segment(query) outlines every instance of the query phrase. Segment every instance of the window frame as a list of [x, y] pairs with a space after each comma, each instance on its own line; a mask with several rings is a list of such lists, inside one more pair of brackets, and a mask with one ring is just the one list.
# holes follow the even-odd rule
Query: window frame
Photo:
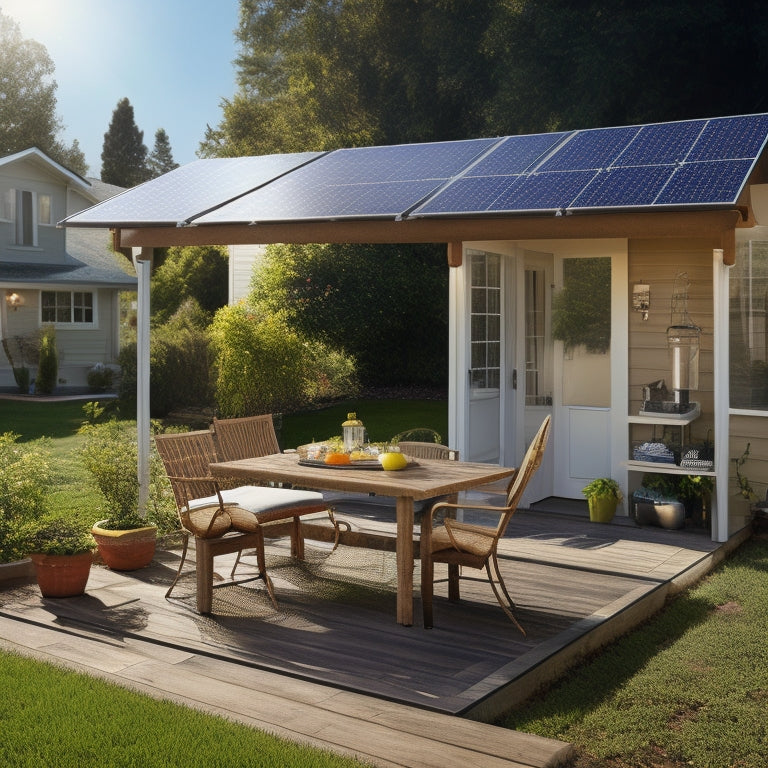
[[[96, 291], [82, 288], [75, 288], [71, 289], [41, 289], [39, 299], [40, 325], [52, 325], [57, 328], [76, 329], [94, 329], [98, 327], [98, 295]], [[59, 298], [64, 295], [68, 295], [69, 320], [60, 319], [59, 312], [67, 308], [63, 301], [59, 305]], [[45, 294], [54, 294], [54, 306], [45, 306]], [[79, 312], [86, 314], [90, 311], [91, 320], [74, 319]], [[53, 308], [55, 319], [46, 319], [44, 312]], [[85, 300], [86, 296], [90, 296], [90, 307]]]

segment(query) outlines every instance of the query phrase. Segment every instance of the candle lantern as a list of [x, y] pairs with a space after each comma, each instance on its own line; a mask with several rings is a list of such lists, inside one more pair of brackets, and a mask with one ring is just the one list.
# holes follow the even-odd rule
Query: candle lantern
[[699, 385], [700, 327], [692, 325], [672, 325], [667, 330], [667, 338], [675, 403], [684, 411], [689, 402], [689, 390], [697, 390]]

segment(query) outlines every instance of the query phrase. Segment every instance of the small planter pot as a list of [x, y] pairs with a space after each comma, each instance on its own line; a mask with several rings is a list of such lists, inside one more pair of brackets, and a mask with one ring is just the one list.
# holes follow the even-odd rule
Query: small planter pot
[[615, 515], [618, 504], [618, 500], [612, 496], [593, 496], [588, 499], [589, 516], [591, 522], [610, 523]]
[[84, 594], [94, 556], [89, 552], [71, 555], [61, 555], [31, 554], [30, 556], [35, 568], [37, 581], [43, 596], [52, 598], [77, 596]]
[[122, 530], [111, 530], [100, 527], [107, 521], [101, 520], [94, 525], [91, 532], [97, 544], [100, 557], [107, 566], [114, 570], [123, 571], [137, 570], [150, 564], [155, 554], [157, 534], [157, 526], [146, 526], [138, 529]]

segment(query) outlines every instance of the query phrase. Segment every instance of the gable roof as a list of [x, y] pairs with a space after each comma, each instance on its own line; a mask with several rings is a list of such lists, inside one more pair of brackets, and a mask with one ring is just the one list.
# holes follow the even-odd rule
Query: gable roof
[[47, 154], [34, 146], [20, 152], [0, 157], [0, 170], [14, 163], [22, 161], [30, 162], [46, 172], [57, 177], [64, 183], [74, 187], [87, 198], [95, 203], [103, 199], [93, 194], [92, 186], [88, 181], [51, 158]]
[[369, 220], [401, 221], [430, 218], [453, 219], [487, 216], [571, 215], [580, 213], [726, 209], [735, 207], [768, 139], [768, 114], [754, 115], [447, 142], [341, 149], [330, 152], [200, 160], [182, 167], [62, 221], [65, 226], [127, 227], [248, 225]]

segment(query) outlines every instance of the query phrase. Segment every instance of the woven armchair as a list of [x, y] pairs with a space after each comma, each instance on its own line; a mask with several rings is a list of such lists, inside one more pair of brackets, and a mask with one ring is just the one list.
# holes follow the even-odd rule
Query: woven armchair
[[[217, 451], [220, 461], [232, 461], [281, 453], [271, 414], [253, 416], [223, 419], [214, 418], [212, 428], [217, 446]], [[323, 494], [325, 502], [323, 519], [327, 518], [334, 530], [334, 551], [338, 546], [342, 527], [349, 530], [349, 523], [335, 519], [332, 499]], [[292, 539], [292, 551], [294, 556], [303, 559], [304, 555], [304, 538], [309, 526], [298, 524]]]
[[[497, 547], [528, 483], [540, 466], [548, 439], [551, 418], [547, 415], [529, 446], [523, 460], [509, 484], [505, 507], [460, 503], [439, 502], [425, 512], [421, 528], [421, 587], [425, 629], [433, 626], [434, 562], [448, 563], [449, 601], [460, 600], [460, 578], [469, 578], [463, 574], [460, 568], [485, 569], [496, 599], [506, 614], [525, 637], [525, 631], [515, 616], [515, 605], [508, 592], [500, 571], [497, 556]], [[468, 524], [454, 519], [456, 510], [478, 510], [498, 514], [498, 523], [494, 526]], [[432, 529], [434, 516], [441, 511], [447, 513], [442, 526]]]
[[256, 549], [259, 577], [263, 579], [273, 604], [277, 607], [273, 586], [266, 570], [264, 538], [291, 534], [296, 549], [300, 533], [299, 522], [300, 516], [324, 510], [326, 506], [320, 493], [288, 489], [251, 486], [223, 489], [210, 473], [210, 464], [219, 460], [212, 435], [208, 429], [189, 433], [157, 435], [155, 441], [173, 491], [184, 539], [183, 549], [177, 573], [166, 594], [166, 599], [170, 596], [180, 576], [186, 559], [190, 535], [194, 537], [196, 552], [197, 608], [199, 613], [210, 613], [212, 606], [214, 556], [238, 552], [230, 577], [233, 580], [242, 550]]

